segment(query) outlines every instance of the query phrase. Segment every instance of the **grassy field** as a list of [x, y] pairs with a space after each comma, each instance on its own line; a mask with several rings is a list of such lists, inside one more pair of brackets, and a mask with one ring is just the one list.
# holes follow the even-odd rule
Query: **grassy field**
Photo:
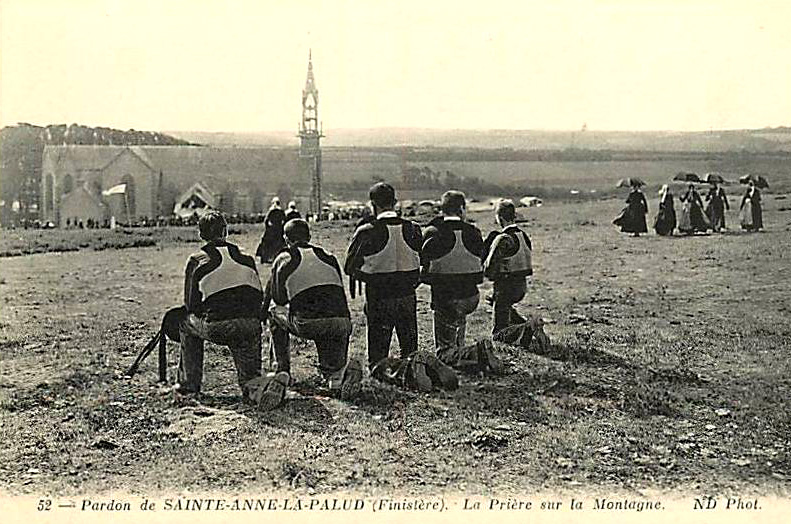
[[[789, 494], [791, 475], [791, 414], [786, 403], [791, 393], [791, 262], [791, 215], [784, 200], [766, 199], [766, 233], [746, 234], [739, 232], [683, 238], [626, 237], [609, 224], [623, 203], [619, 200], [549, 205], [529, 211], [527, 229], [534, 242], [535, 277], [520, 311], [542, 315], [554, 344], [549, 356], [505, 346], [496, 347], [512, 365], [511, 374], [497, 378], [463, 376], [458, 392], [422, 394], [402, 391], [365, 379], [362, 395], [350, 404], [329, 398], [315, 383], [316, 355], [312, 345], [294, 344], [296, 388], [282, 409], [262, 415], [240, 405], [231, 358], [226, 349], [208, 344], [205, 371], [205, 408], [175, 408], [167, 388], [156, 384], [154, 356], [132, 381], [122, 373], [156, 328], [162, 312], [181, 301], [183, 262], [197, 244], [177, 241], [130, 249], [37, 254], [2, 259], [0, 272], [0, 490], [10, 493], [105, 493], [118, 490], [138, 493], [229, 490], [248, 493], [275, 491], [381, 493], [523, 493], [541, 490], [638, 493], [650, 489], [678, 492]], [[316, 227], [313, 240], [343, 257], [352, 225], [335, 223]], [[418, 289], [420, 346], [432, 347], [428, 289]], [[365, 356], [362, 299], [352, 301], [354, 329], [350, 351], [354, 356]], [[490, 307], [483, 302], [469, 320], [468, 338], [485, 337], [490, 328]], [[256, 247], [260, 232], [253, 229], [232, 238], [250, 252]], [[491, 217], [473, 216], [485, 233], [493, 228]], [[178, 346], [170, 343], [172, 379]]]
[[[0, 232], [0, 258], [5, 257], [26, 255], [38, 253], [51, 253], [87, 250], [101, 251], [107, 249], [115, 250], [141, 247], [164, 246], [188, 243], [199, 243], [200, 239], [196, 227], [179, 227], [145, 228], [91, 229], [7, 229]], [[241, 234], [261, 228], [261, 225], [245, 224], [236, 224], [231, 226], [231, 232]]]

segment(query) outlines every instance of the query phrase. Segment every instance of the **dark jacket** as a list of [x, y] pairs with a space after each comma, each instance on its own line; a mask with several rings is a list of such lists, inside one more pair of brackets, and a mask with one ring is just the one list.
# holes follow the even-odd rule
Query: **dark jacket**
[[532, 274], [532, 244], [527, 234], [515, 225], [509, 225], [495, 237], [489, 250], [483, 266], [485, 276], [489, 279], [496, 282], [504, 279], [519, 278], [523, 279]]
[[478, 228], [459, 219], [438, 217], [431, 221], [424, 233], [424, 239], [421, 254], [422, 275], [421, 280], [432, 286], [433, 295], [439, 294], [444, 298], [460, 298], [472, 296], [477, 292], [477, 286], [483, 281], [482, 262], [484, 247], [482, 236]]
[[254, 318], [260, 315], [263, 296], [261, 285], [254, 259], [239, 250], [238, 246], [226, 241], [214, 241], [206, 244], [197, 252], [189, 257], [185, 270], [184, 303], [189, 312], [205, 318], [210, 321], [237, 318]]
[[366, 295], [368, 299], [394, 298], [407, 296], [414, 293], [419, 284], [420, 254], [422, 239], [420, 227], [415, 223], [397, 216], [394, 212], [381, 213], [376, 219], [363, 223], [356, 229], [348, 249], [344, 270], [346, 274], [366, 283]]
[[305, 318], [350, 317], [339, 265], [336, 258], [319, 247], [305, 243], [296, 246], [292, 246], [280, 253], [274, 261], [270, 278], [267, 284], [266, 291], [267, 303], [270, 296], [278, 306], [289, 304], [289, 313]]

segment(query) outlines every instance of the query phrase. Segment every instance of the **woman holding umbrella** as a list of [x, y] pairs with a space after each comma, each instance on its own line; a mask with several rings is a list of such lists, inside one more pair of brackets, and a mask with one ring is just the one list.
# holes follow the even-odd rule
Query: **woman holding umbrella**
[[626, 206], [618, 217], [612, 222], [616, 225], [621, 227], [621, 232], [632, 233], [636, 238], [641, 233], [647, 233], [647, 228], [645, 216], [648, 211], [647, 201], [639, 186], [646, 185], [642, 180], [634, 178], [628, 178], [620, 180], [617, 187], [631, 186], [631, 190], [626, 200]]
[[757, 186], [761, 185], [764, 187], [768, 187], [766, 180], [761, 177], [755, 178], [750, 176], [741, 178], [740, 183], [746, 183], [742, 180], [746, 180], [748, 187], [746, 192], [742, 199], [740, 207], [741, 225], [743, 229], [750, 231], [758, 231], [763, 229], [761, 198], [760, 191]]
[[666, 183], [660, 190], [659, 211], [655, 219], [654, 228], [658, 235], [665, 236], [672, 235], [676, 225], [676, 216], [674, 206], [673, 195]]
[[720, 176], [715, 174], [708, 174], [705, 179], [711, 186], [706, 198], [708, 203], [706, 209], [706, 214], [710, 220], [713, 231], [717, 232], [721, 229], [726, 229], [725, 218], [725, 210], [729, 209], [729, 205], [727, 197], [723, 188], [718, 186], [719, 183], [723, 183], [724, 179]]
[[699, 231], [704, 232], [711, 227], [703, 211], [703, 204], [700, 196], [695, 187], [694, 183], [690, 183], [687, 192], [679, 199], [684, 203], [682, 208], [681, 219], [679, 220], [678, 229], [683, 233], [689, 235]]

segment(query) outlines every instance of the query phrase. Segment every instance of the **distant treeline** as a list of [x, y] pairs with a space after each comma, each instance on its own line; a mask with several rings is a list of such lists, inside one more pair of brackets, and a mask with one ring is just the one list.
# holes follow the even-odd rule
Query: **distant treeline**
[[[17, 218], [29, 218], [38, 203], [41, 174], [43, 150], [46, 145], [192, 145], [186, 141], [156, 132], [131, 130], [125, 131], [102, 127], [91, 127], [75, 124], [68, 125], [64, 124], [43, 126], [21, 123], [0, 129], [0, 203], [0, 223], [6, 223]], [[11, 209], [13, 201], [19, 202], [19, 212], [12, 214]]]
[[[465, 176], [456, 174], [449, 170], [441, 171], [434, 170], [428, 166], [417, 167], [408, 165], [402, 172], [399, 178], [395, 180], [388, 180], [398, 190], [430, 190], [443, 191], [451, 188], [461, 190], [471, 195], [519, 194], [521, 184], [500, 184], [491, 182], [476, 176]], [[331, 184], [333, 188], [340, 191], [347, 190], [360, 191], [367, 190], [374, 183], [386, 180], [375, 176], [370, 179], [359, 179], [346, 183]]]
[[644, 151], [640, 150], [628, 151], [603, 149], [599, 150], [578, 148], [531, 150], [504, 148], [492, 149], [451, 147], [453, 148], [381, 147], [383, 148], [363, 148], [367, 151], [375, 151], [391, 155], [397, 154], [403, 162], [482, 162], [505, 161], [567, 162], [614, 161], [672, 161], [676, 160], [687, 161], [695, 160], [702, 161], [719, 161], [733, 159], [763, 157], [774, 157], [791, 159], [791, 151], [774, 151], [770, 152], [746, 150], [722, 151]]

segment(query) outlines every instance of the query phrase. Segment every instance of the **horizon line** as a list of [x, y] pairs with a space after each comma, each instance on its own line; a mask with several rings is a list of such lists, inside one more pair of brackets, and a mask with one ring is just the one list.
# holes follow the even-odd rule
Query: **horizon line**
[[[755, 131], [791, 128], [791, 123], [785, 125], [754, 127], [713, 128], [688, 130], [676, 129], [600, 129], [588, 127], [584, 129], [527, 128], [441, 127], [407, 126], [393, 125], [389, 126], [351, 127], [339, 127], [334, 129], [341, 132], [360, 131], [385, 131], [389, 130], [410, 131], [449, 132], [514, 132], [518, 133], [529, 132], [554, 133], [589, 133], [593, 132], [616, 133], [700, 133], [750, 131]], [[231, 130], [175, 129], [140, 129], [133, 127], [125, 129], [105, 124], [95, 125], [73, 122], [68, 124], [64, 122], [58, 123], [38, 124], [27, 121], [19, 121], [12, 124], [4, 124], [2, 128], [26, 125], [45, 127], [52, 125], [78, 125], [91, 128], [101, 128], [116, 129], [122, 131], [137, 131], [167, 133], [199, 133], [222, 134], [293, 134], [291, 130], [279, 129]]]

